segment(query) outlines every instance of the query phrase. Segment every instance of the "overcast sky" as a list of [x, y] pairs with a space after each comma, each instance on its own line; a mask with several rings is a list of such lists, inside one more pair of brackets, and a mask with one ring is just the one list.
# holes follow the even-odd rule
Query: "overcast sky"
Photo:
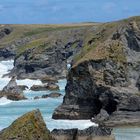
[[21, 23], [19, 24], [27, 23], [25, 24], [33, 23], [37, 24], [38, 23], [64, 23], [85, 22], [100, 22], [111, 21], [137, 15], [140, 15], [140, 0], [0, 0], [0, 23]]

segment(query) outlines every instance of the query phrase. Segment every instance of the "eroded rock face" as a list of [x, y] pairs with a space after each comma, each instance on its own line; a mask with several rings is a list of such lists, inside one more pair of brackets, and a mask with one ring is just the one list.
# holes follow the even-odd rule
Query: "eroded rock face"
[[51, 133], [51, 134], [54, 139], [55, 140], [115, 140], [113, 136], [111, 136], [111, 133], [112, 129], [103, 127], [89, 127], [89, 128], [82, 130], [74, 129], [62, 130], [64, 129], [60, 130], [54, 129]]
[[0, 94], [1, 98], [2, 96], [6, 96], [8, 98], [6, 99], [15, 100], [22, 100], [26, 99], [26, 98], [23, 93], [23, 89], [22, 91], [21, 87], [18, 86], [16, 82], [16, 78], [14, 76], [10, 81], [7, 86], [4, 87]]
[[[136, 114], [140, 112], [140, 98], [139, 89], [140, 65], [139, 61], [140, 55], [139, 49], [140, 41], [138, 38], [140, 38], [140, 32], [139, 25], [135, 22], [131, 22], [127, 25], [124, 25], [115, 32], [113, 32], [111, 36], [101, 45], [102, 50], [105, 49], [102, 57], [97, 55], [98, 52], [101, 55], [99, 52], [101, 50], [98, 47], [95, 54], [93, 53], [94, 57], [92, 57], [88, 60], [86, 60], [74, 65], [69, 72], [67, 77], [66, 94], [63, 101], [62, 105], [57, 108], [53, 114], [53, 118], [58, 119], [62, 118], [65, 119], [90, 119], [98, 115], [102, 111], [100, 110], [105, 110], [109, 116], [108, 121], [111, 119], [112, 123], [116, 121], [115, 116], [117, 117], [119, 113], [119, 119], [117, 120], [117, 124], [127, 124], [131, 117], [132, 118], [131, 125], [133, 121], [135, 124], [140, 121], [140, 119], [138, 119]], [[121, 122], [123, 118], [127, 117], [127, 112], [129, 112], [129, 120]], [[106, 119], [103, 121], [101, 116], [97, 120], [103, 122], [105, 122]], [[135, 114], [132, 112], [138, 112]]]
[[28, 113], [19, 118], [12, 123], [9, 127], [5, 129], [0, 132], [0, 139], [3, 140], [52, 140], [49, 130], [46, 127], [46, 125], [43, 119], [39, 110], [35, 110], [33, 111]]
[[[38, 50], [39, 47], [35, 47], [31, 49], [29, 49], [24, 52], [17, 57], [16, 56], [15, 62], [15, 66], [12, 72], [17, 74], [17, 77], [21, 79], [28, 78], [42, 79], [42, 81], [50, 80], [52, 81], [53, 80], [54, 81], [56, 79], [50, 77], [64, 78], [65, 76], [66, 78], [66, 71], [67, 59], [71, 60], [73, 56], [75, 56], [81, 49], [83, 43], [82, 39], [83, 41], [84, 32], [89, 28], [81, 28], [77, 29], [68, 29], [60, 31], [57, 32], [57, 31], [49, 34], [49, 38], [51, 38], [48, 42], [46, 38], [46, 43], [43, 44], [44, 49], [42, 49]], [[50, 78], [49, 79], [45, 79], [46, 76], [49, 76]]]

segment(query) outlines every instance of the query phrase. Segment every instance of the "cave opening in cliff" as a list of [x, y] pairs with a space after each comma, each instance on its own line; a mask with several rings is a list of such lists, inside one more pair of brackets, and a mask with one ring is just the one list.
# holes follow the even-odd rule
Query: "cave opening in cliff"
[[117, 110], [117, 106], [118, 104], [115, 100], [111, 99], [109, 99], [108, 102], [104, 108], [108, 113], [108, 114], [112, 115], [111, 114]]
[[28, 65], [25, 65], [25, 69], [26, 73], [31, 73], [35, 71], [33, 67]]

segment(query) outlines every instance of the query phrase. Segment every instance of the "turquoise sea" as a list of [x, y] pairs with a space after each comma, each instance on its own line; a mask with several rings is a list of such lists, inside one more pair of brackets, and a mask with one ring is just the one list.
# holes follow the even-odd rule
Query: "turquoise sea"
[[[63, 97], [55, 98], [56, 99], [51, 98], [34, 100], [33, 98], [36, 96], [41, 96], [45, 94], [49, 94], [51, 92], [49, 91], [42, 91], [38, 92], [27, 90], [23, 92], [28, 99], [29, 100], [19, 101], [11, 101], [5, 98], [6, 97], [0, 98], [0, 130], [7, 127], [16, 119], [25, 113], [34, 109], [35, 109], [39, 108], [42, 113], [44, 119], [48, 128], [51, 130], [55, 128], [59, 129], [60, 128], [65, 129], [76, 128], [83, 129], [96, 124], [93, 123], [89, 121], [91, 120], [65, 120], [53, 120], [52, 118], [52, 114], [55, 108], [61, 104], [63, 100]], [[115, 128], [113, 132], [114, 135], [116, 140], [140, 140], [140, 128]], [[10, 79], [6, 77], [2, 78], [3, 75], [13, 68], [13, 60], [9, 60], [11, 61], [1, 61], [0, 64], [0, 90], [8, 83]], [[35, 84], [42, 84], [41, 81], [37, 80], [31, 80], [27, 79], [25, 80], [19, 80], [17, 81], [18, 85], [26, 85], [30, 87]], [[64, 78], [63, 80], [59, 80], [58, 84], [60, 88], [60, 93], [64, 95], [65, 93], [65, 89], [66, 81]]]

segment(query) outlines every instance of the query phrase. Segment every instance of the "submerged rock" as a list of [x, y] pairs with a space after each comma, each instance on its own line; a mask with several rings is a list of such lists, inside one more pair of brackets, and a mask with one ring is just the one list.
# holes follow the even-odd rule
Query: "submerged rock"
[[52, 140], [49, 130], [46, 127], [46, 125], [43, 119], [39, 110], [35, 110], [28, 113], [27, 113], [16, 120], [7, 128], [6, 128], [0, 132], [0, 140]]
[[23, 93], [23, 89], [22, 91], [21, 88], [17, 85], [16, 80], [16, 79], [14, 76], [10, 81], [7, 86], [4, 87], [0, 94], [1, 98], [2, 96], [6, 96], [8, 98], [6, 99], [15, 100], [22, 100], [26, 99], [26, 98]]

